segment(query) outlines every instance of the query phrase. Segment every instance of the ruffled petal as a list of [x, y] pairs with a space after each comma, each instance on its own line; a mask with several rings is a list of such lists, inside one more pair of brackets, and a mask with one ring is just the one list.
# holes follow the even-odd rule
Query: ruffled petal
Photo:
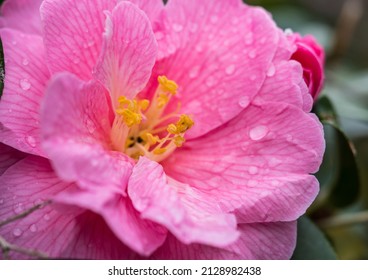
[[26, 155], [26, 154], [1, 143], [0, 144], [0, 176], [10, 167], [17, 162], [27, 156]]
[[139, 214], [134, 208], [129, 198], [125, 198], [120, 195], [113, 194], [107, 190], [99, 189], [84, 191], [78, 188], [75, 188], [68, 192], [65, 192], [56, 197], [56, 201], [88, 209], [102, 216], [109, 227], [119, 239], [130, 248], [136, 252], [144, 256], [148, 256], [160, 246], [162, 245], [166, 238], [167, 230], [164, 228], [151, 221], [142, 219]]
[[234, 216], [222, 213], [216, 201], [209, 199], [202, 193], [188, 186], [172, 180], [167, 181], [161, 165], [142, 156], [134, 168], [129, 181], [128, 192], [129, 196], [132, 200], [134, 206], [141, 214], [142, 218], [157, 222], [167, 228], [182, 242], [186, 244], [195, 243], [203, 243], [209, 245], [218, 246], [222, 247], [234, 242], [238, 237], [238, 233], [236, 230], [236, 221]]
[[43, 0], [7, 0], [1, 7], [0, 28], [5, 27], [16, 29], [23, 32], [27, 34], [34, 34], [41, 35], [42, 31], [42, 28], [39, 9], [41, 4]]
[[321, 162], [324, 150], [323, 129], [316, 116], [304, 112], [296, 107], [281, 103], [268, 103], [261, 106], [250, 105], [242, 114], [224, 126], [203, 137], [187, 142], [185, 146], [177, 150], [163, 164], [166, 173], [177, 180], [207, 191], [209, 196], [215, 196], [224, 209], [230, 211], [238, 209], [245, 222], [288, 221], [294, 220], [303, 214], [318, 193], [318, 181], [309, 174], [317, 171]]
[[104, 11], [110, 11], [116, 6], [117, 0], [80, 0], [76, 1], [72, 0], [45, 0], [41, 7], [41, 16], [44, 29], [44, 41], [46, 48], [48, 59], [48, 65], [52, 73], [67, 71], [75, 74], [82, 79], [87, 80], [91, 79], [93, 68], [101, 51], [102, 45], [102, 36], [104, 29], [105, 16]]
[[112, 12], [107, 14], [107, 17], [103, 42], [103, 47], [102, 52], [95, 69], [95, 77], [109, 90], [113, 105], [117, 105], [118, 97], [122, 95], [131, 98], [144, 88], [150, 76], [157, 54], [157, 44], [153, 34], [152, 28], [148, 18], [137, 6], [123, 0], [119, 5], [116, 6]]
[[126, 0], [136, 5], [141, 9], [143, 10], [150, 20], [153, 25], [156, 21], [157, 21], [160, 14], [164, 8], [164, 4], [162, 0], [149, 0], [151, 1], [143, 0]]
[[291, 44], [283, 32], [279, 29], [279, 39], [277, 51], [267, 72], [266, 78], [260, 91], [253, 101], [256, 104], [262, 104], [266, 102], [278, 102], [290, 104], [301, 108], [306, 112], [310, 112], [313, 104], [313, 100], [306, 83], [303, 78], [303, 69], [301, 65], [294, 60], [290, 60], [295, 50], [295, 46]]
[[186, 138], [197, 137], [206, 133], [231, 119], [248, 106], [250, 102], [259, 91], [263, 83], [272, 60], [275, 54], [279, 35], [278, 30], [271, 18], [264, 10], [247, 6], [239, 0], [213, 1], [180, 0], [170, 0], [167, 5], [160, 24], [155, 29], [155, 33], [159, 46], [159, 60], [155, 66], [151, 80], [144, 94], [152, 94], [157, 86], [157, 75], [164, 75], [173, 80], [179, 85], [178, 95], [169, 103], [173, 106], [167, 109], [174, 111], [178, 100], [182, 105], [182, 112], [193, 115], [195, 126], [186, 134]]
[[57, 173], [64, 181], [77, 182], [80, 187], [87, 188], [106, 188], [124, 194], [127, 182], [131, 172], [132, 166], [131, 160], [121, 153], [112, 151], [110, 146], [110, 132], [111, 128], [109, 116], [109, 108], [104, 89], [96, 82], [84, 83], [73, 75], [67, 73], [57, 75], [50, 83], [47, 89], [41, 117], [41, 123], [43, 140], [43, 148], [55, 167]]
[[186, 245], [177, 240], [173, 235], [169, 235], [163, 246], [152, 255], [151, 259], [187, 259], [218, 260], [222, 259], [224, 260], [237, 259], [241, 260], [248, 259], [252, 260], [281, 259], [281, 260], [290, 258], [294, 250], [296, 242], [296, 222], [288, 222], [280, 223], [242, 224], [239, 225], [240, 237], [234, 244], [222, 249], [198, 244]]
[[6, 144], [24, 152], [39, 155], [43, 155], [40, 149], [39, 120], [39, 107], [44, 94], [45, 85], [49, 78], [49, 72], [46, 65], [42, 37], [31, 35], [26, 35], [17, 31], [9, 29], [1, 29], [0, 32], [3, 44], [5, 63], [5, 78], [3, 95], [0, 104], [0, 122], [2, 126], [0, 130], [1, 141]]

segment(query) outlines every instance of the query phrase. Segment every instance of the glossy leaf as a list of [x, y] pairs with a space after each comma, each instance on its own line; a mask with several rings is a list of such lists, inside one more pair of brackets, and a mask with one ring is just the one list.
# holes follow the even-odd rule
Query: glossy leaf
[[323, 122], [326, 142], [326, 149], [322, 165], [319, 171], [316, 175], [320, 183], [321, 187], [320, 194], [316, 201], [315, 205], [327, 202], [334, 207], [345, 207], [355, 202], [359, 196], [360, 188], [360, 184], [358, 168], [352, 144], [342, 131], [332, 123]]
[[338, 124], [338, 118], [334, 107], [332, 103], [329, 98], [325, 95], [321, 96], [315, 104], [313, 108], [313, 112], [318, 116], [321, 121], [332, 123], [336, 125]]
[[4, 86], [5, 68], [4, 57], [2, 44], [2, 40], [0, 38], [0, 98], [1, 98], [3, 91]]
[[310, 219], [304, 216], [298, 220], [297, 239], [297, 243], [296, 248], [293, 255], [291, 259], [296, 260], [333, 260], [337, 259], [336, 253], [325, 236], [320, 230]]

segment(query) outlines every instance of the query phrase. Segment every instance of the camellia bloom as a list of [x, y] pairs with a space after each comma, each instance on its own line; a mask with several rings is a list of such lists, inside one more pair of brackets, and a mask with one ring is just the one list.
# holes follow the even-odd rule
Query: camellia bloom
[[324, 147], [322, 127], [317, 118], [310, 112], [313, 100], [303, 76], [303, 66], [292, 57], [298, 46], [276, 27], [270, 16], [263, 9], [248, 6], [237, 0], [197, 1], [170, 0], [166, 6], [161, 0], [140, 1], [88, 0], [54, 0], [34, 1], [8, 0], [2, 8], [2, 38], [5, 60], [5, 88], [0, 104], [1, 137], [0, 220], [48, 199], [54, 203], [0, 229], [0, 235], [19, 246], [39, 249], [52, 257], [75, 258], [229, 259], [285, 259], [290, 257], [295, 247], [296, 219], [302, 215], [318, 193], [318, 182], [313, 175], [320, 165]]

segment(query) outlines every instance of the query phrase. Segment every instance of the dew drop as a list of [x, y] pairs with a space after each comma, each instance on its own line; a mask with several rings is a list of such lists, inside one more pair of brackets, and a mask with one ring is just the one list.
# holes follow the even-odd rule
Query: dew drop
[[169, 45], [168, 48], [168, 53], [170, 54], [174, 54], [176, 49], [175, 45]]
[[234, 74], [235, 70], [235, 65], [232, 65], [228, 66], [225, 70], [225, 71], [227, 75], [231, 75]]
[[15, 214], [18, 214], [24, 211], [24, 207], [22, 203], [19, 203], [15, 204], [13, 209]]
[[12, 42], [13, 45], [17, 45], [17, 43], [14, 39]]
[[13, 235], [16, 237], [20, 237], [23, 233], [23, 231], [21, 229], [17, 228], [16, 227], [13, 231]]
[[257, 126], [251, 129], [249, 133], [250, 138], [255, 141], [258, 141], [264, 138], [267, 134], [269, 130], [268, 129], [266, 126], [260, 125], [261, 126]]
[[26, 142], [32, 147], [34, 147], [32, 148], [36, 147], [36, 141], [34, 137], [32, 136], [27, 136], [26, 138]]
[[258, 167], [254, 166], [251, 166], [249, 169], [249, 173], [253, 175], [257, 174], [258, 172]]
[[214, 15], [213, 16], [212, 15], [210, 19], [211, 23], [215, 24], [218, 20], [218, 16]]
[[50, 219], [50, 215], [48, 214], [46, 214], [43, 216], [44, 220], [49, 221]]
[[4, 200], [2, 199], [0, 199], [0, 204], [3, 204], [4, 202]]
[[31, 84], [28, 79], [21, 79], [19, 83], [21, 88], [26, 91], [30, 89], [31, 88]]
[[249, 180], [248, 182], [248, 186], [251, 187], [256, 187], [257, 185], [257, 181], [253, 180]]
[[179, 24], [173, 24], [173, 29], [174, 31], [179, 33], [180, 32], [183, 30], [183, 26]]
[[244, 97], [241, 97], [239, 101], [239, 105], [243, 108], [249, 107], [248, 106], [250, 102], [249, 98], [246, 96], [242, 96]]
[[189, 75], [189, 77], [193, 79], [198, 77], [200, 68], [199, 66], [195, 66], [190, 70]]
[[201, 45], [197, 45], [195, 48], [198, 53], [202, 53], [203, 51], [203, 47]]
[[207, 77], [206, 84], [208, 87], [211, 87], [215, 85], [215, 79], [213, 77], [209, 77], [208, 79]]
[[247, 45], [251, 45], [253, 42], [253, 36], [250, 32], [245, 38], [245, 44]]
[[29, 64], [29, 60], [25, 58], [24, 58], [22, 62], [23, 65], [26, 66]]
[[252, 59], [256, 57], [256, 51], [254, 50], [250, 51], [248, 54], [249, 58], [253, 58]]
[[260, 42], [261, 44], [265, 44], [265, 43], [267, 39], [268, 38], [265, 37], [261, 38]]
[[249, 79], [252, 81], [255, 81], [257, 78], [257, 76], [255, 75], [251, 75]]
[[92, 41], [89, 41], [87, 45], [89, 46], [87, 47], [91, 47], [95, 45], [95, 41], [91, 40]]
[[93, 121], [89, 119], [87, 119], [86, 122], [86, 127], [89, 132], [89, 133], [93, 134], [95, 132], [96, 128], [96, 127]]
[[34, 233], [35, 232], [37, 231], [37, 226], [34, 224], [32, 224], [29, 229], [30, 229], [30, 231]]
[[276, 71], [275, 65], [272, 63], [269, 68], [267, 72], [267, 76], [269, 77], [273, 77], [275, 75]]

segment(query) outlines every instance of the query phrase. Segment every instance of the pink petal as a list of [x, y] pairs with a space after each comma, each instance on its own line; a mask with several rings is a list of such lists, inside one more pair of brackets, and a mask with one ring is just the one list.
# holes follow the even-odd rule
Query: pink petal
[[134, 5], [125, 1], [121, 1], [114, 9], [112, 13], [108, 13], [103, 41], [103, 47], [101, 55], [96, 66], [96, 78], [109, 90], [113, 104], [117, 103], [118, 97], [122, 95], [132, 98], [143, 89], [149, 78], [156, 58], [157, 46], [149, 20], [145, 14]]
[[41, 7], [41, 16], [44, 28], [44, 40], [48, 57], [49, 67], [52, 73], [66, 71], [73, 73], [85, 80], [91, 79], [92, 75], [92, 70], [100, 53], [102, 46], [102, 36], [104, 28], [105, 15], [103, 11], [111, 11], [116, 4], [116, 0], [80, 0], [76, 1], [72, 0], [45, 0]]
[[76, 188], [71, 191], [60, 194], [56, 199], [60, 202], [88, 209], [102, 216], [109, 227], [119, 239], [130, 248], [142, 255], [148, 256], [160, 246], [162, 245], [166, 238], [167, 233], [166, 229], [150, 221], [140, 218], [138, 213], [134, 208], [130, 200], [119, 195], [113, 194], [103, 189], [84, 191]]
[[5, 27], [16, 29], [25, 33], [30, 34], [34, 34], [41, 35], [42, 28], [39, 9], [41, 4], [43, 0], [7, 0], [1, 7], [0, 28]]
[[323, 131], [321, 125], [315, 116], [304, 112], [296, 107], [281, 103], [270, 103], [259, 106], [251, 105], [239, 116], [224, 126], [199, 139], [188, 141], [185, 146], [175, 151], [163, 165], [167, 174], [177, 180], [207, 191], [209, 196], [214, 196], [222, 205], [224, 209], [230, 211], [238, 209], [237, 215], [242, 216], [245, 222], [284, 221], [294, 220], [304, 213], [315, 197], [318, 191], [318, 181], [312, 176], [307, 174], [316, 172], [321, 162], [324, 149]]
[[167, 181], [161, 165], [146, 158], [141, 157], [134, 169], [129, 181], [128, 192], [134, 206], [141, 214], [142, 218], [156, 222], [166, 227], [182, 242], [186, 244], [195, 243], [202, 243], [210, 245], [222, 247], [234, 242], [238, 237], [238, 233], [236, 230], [236, 222], [233, 216], [221, 212], [218, 204], [213, 200], [209, 199], [202, 193], [188, 186], [172, 180]]
[[17, 150], [5, 145], [1, 143], [0, 144], [0, 176], [10, 167], [17, 162], [22, 159], [27, 155]]
[[293, 54], [292, 59], [299, 62], [303, 68], [304, 72], [304, 78], [309, 88], [311, 96], [316, 99], [322, 89], [324, 80], [324, 61], [325, 57], [323, 48], [317, 43], [313, 36], [309, 35], [302, 37], [297, 33], [290, 35], [289, 40], [296, 45], [297, 49]]
[[309, 113], [313, 104], [313, 100], [305, 83], [303, 77], [303, 70], [301, 65], [293, 60], [290, 59], [295, 51], [294, 45], [290, 43], [284, 33], [279, 29], [279, 39], [277, 51], [271, 64], [268, 69], [265, 81], [259, 93], [255, 98], [254, 103], [258, 104], [266, 102], [279, 102], [291, 104], [300, 108]]
[[170, 0], [166, 7], [166, 14], [162, 15], [162, 23], [154, 29], [159, 46], [159, 60], [155, 67], [147, 92], [152, 93], [157, 85], [157, 75], [165, 75], [170, 79], [175, 80], [180, 87], [175, 99], [170, 102], [172, 111], [176, 106], [177, 101], [182, 102], [182, 112], [193, 115], [195, 124], [187, 134], [187, 139], [200, 136], [226, 122], [231, 119], [244, 109], [259, 91], [265, 78], [270, 64], [275, 54], [279, 35], [278, 30], [269, 15], [264, 10], [247, 6], [238, 0], [215, 1], [179, 0]]
[[204, 260], [221, 259], [225, 260], [236, 259], [261, 259], [289, 259], [291, 256], [295, 247], [296, 239], [296, 222], [287, 222], [285, 223], [244, 224], [239, 224], [240, 237], [235, 243], [223, 249], [198, 244], [186, 245], [180, 242], [173, 236], [169, 235], [166, 242], [152, 255], [151, 259], [200, 259]]
[[152, 24], [156, 22], [159, 18], [160, 14], [164, 8], [164, 4], [162, 0], [149, 0], [151, 1], [143, 0], [126, 0], [128, 1], [135, 4], [136, 5], [142, 10], [143, 10], [150, 20]]
[[43, 148], [51, 160], [58, 175], [64, 180], [72, 182], [77, 182], [80, 187], [87, 188], [109, 188], [120, 193], [124, 193], [131, 172], [132, 164], [130, 159], [122, 153], [111, 151], [110, 142], [110, 131], [109, 108], [104, 89], [96, 82], [84, 83], [76, 77], [69, 74], [59, 74], [51, 81], [47, 90], [41, 116], [41, 123], [43, 140]]
[[39, 111], [40, 103], [43, 97], [45, 85], [49, 78], [49, 72], [45, 63], [45, 59], [42, 38], [38, 36], [26, 35], [17, 31], [9, 29], [1, 29], [0, 32], [3, 44], [5, 63], [5, 85], [0, 104], [0, 122], [4, 127], [0, 129], [1, 141], [6, 144], [24, 152], [39, 155], [43, 153], [40, 151], [39, 122]]

